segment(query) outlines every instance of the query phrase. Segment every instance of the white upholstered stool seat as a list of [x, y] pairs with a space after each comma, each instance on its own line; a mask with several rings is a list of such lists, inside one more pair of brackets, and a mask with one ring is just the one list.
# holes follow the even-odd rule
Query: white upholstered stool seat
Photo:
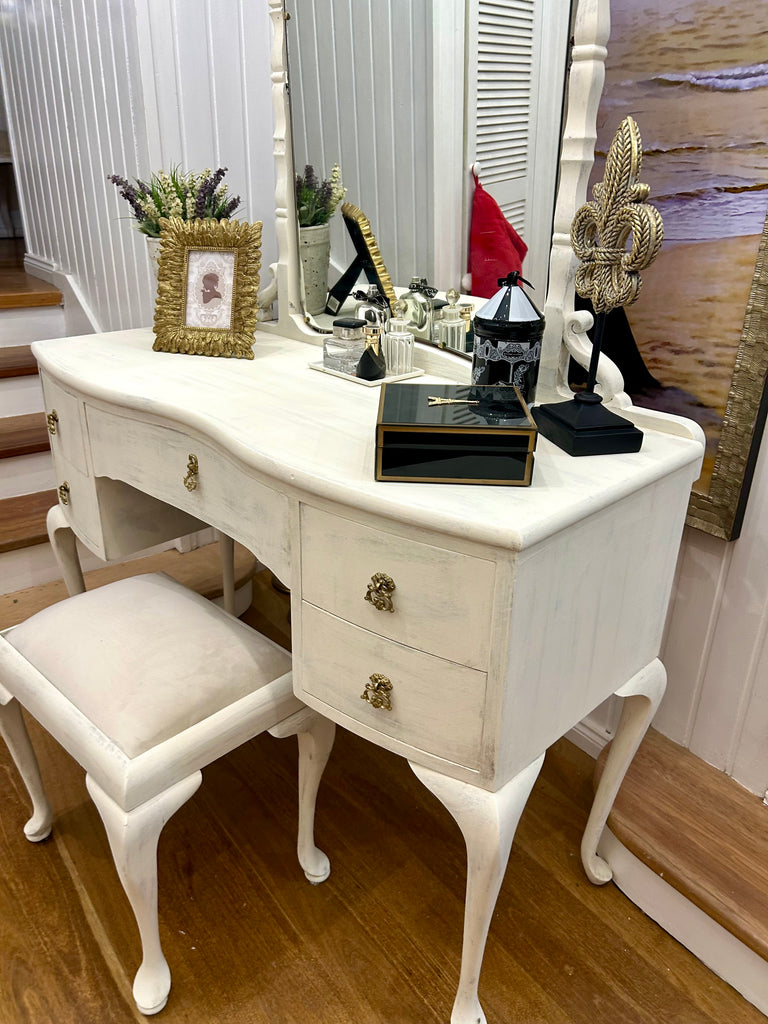
[[52, 817], [18, 705], [22, 705], [85, 767], [87, 787], [103, 819], [118, 872], [135, 913], [142, 940], [143, 961], [134, 981], [134, 996], [141, 1012], [154, 1013], [166, 1005], [171, 976], [160, 947], [158, 930], [156, 846], [164, 822], [198, 789], [202, 767], [260, 732], [299, 736], [299, 861], [311, 882], [322, 882], [330, 872], [326, 856], [313, 845], [314, 806], [319, 782], [333, 742], [334, 726], [308, 709], [292, 694], [291, 655], [265, 637], [164, 574], [151, 574], [127, 579], [63, 600], [0, 635], [0, 728], [31, 795], [34, 812], [24, 831], [33, 842], [49, 834]]

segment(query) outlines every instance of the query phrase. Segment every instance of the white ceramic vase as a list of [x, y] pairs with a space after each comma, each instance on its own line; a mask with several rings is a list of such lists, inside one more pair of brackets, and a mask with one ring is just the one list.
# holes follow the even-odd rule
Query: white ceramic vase
[[146, 236], [145, 235], [151, 270], [156, 283], [158, 278], [161, 239], [157, 237]]
[[312, 315], [320, 314], [325, 310], [328, 286], [328, 274], [330, 255], [330, 223], [299, 228], [299, 245], [303, 274], [305, 306], [305, 311]]

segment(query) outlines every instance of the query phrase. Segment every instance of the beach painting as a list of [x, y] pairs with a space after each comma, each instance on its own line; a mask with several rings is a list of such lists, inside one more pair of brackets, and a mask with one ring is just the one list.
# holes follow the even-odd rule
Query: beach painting
[[632, 335], [652, 379], [631, 396], [636, 403], [694, 418], [706, 432], [707, 448], [704, 469], [694, 491], [707, 496], [713, 488], [713, 478], [728, 468], [718, 456], [747, 309], [768, 208], [768, 3], [744, 0], [611, 0], [611, 27], [604, 92], [598, 117], [597, 155], [592, 182], [602, 179], [606, 151], [623, 117], [633, 115], [644, 141], [641, 181], [650, 185], [650, 200], [663, 216], [665, 241], [656, 263], [642, 273], [643, 285], [637, 302], [626, 309]]

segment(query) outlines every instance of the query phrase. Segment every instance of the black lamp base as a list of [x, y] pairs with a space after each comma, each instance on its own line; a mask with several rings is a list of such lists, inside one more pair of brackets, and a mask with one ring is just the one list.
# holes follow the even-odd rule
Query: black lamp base
[[610, 411], [602, 405], [600, 396], [590, 392], [577, 393], [571, 401], [547, 404], [533, 408], [532, 413], [540, 434], [572, 456], [601, 455], [637, 452], [641, 449], [643, 433], [628, 420]]

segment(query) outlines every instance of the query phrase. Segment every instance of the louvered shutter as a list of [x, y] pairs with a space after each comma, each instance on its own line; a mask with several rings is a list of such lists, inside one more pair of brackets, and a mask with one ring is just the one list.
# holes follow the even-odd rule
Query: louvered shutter
[[528, 201], [529, 138], [530, 126], [536, 124], [534, 50], [535, 0], [478, 0], [475, 26], [477, 63], [474, 110], [470, 109], [470, 124], [474, 113], [475, 136], [474, 141], [475, 159], [481, 163], [483, 185], [497, 201], [508, 219], [520, 234], [525, 238]]

